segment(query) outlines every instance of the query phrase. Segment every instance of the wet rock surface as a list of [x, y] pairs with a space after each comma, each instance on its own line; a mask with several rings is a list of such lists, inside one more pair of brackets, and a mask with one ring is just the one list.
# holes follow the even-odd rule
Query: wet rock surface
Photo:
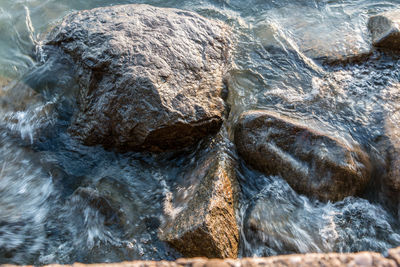
[[[371, 46], [366, 35], [364, 37], [362, 25], [356, 22], [356, 17], [350, 16], [346, 17], [351, 28], [339, 18], [342, 15], [330, 9], [331, 13], [327, 14], [313, 8], [307, 7], [299, 7], [291, 4], [269, 13], [263, 21], [258, 23], [255, 28], [255, 32], [261, 41], [267, 51], [278, 48], [284, 43], [285, 50], [289, 47], [294, 53], [299, 53], [299, 57], [303, 60], [312, 59], [327, 64], [350, 63], [362, 61], [370, 56], [371, 52]], [[286, 34], [279, 29], [282, 27], [289, 30], [290, 34]], [[293, 14], [293, 8], [299, 8], [298, 13]], [[288, 14], [292, 15], [287, 18], [284, 17]]]
[[363, 190], [369, 181], [370, 177], [370, 165], [368, 157], [357, 144], [349, 140], [342, 140], [317, 129], [314, 129], [308, 125], [271, 111], [248, 111], [241, 115], [235, 129], [235, 142], [239, 153], [248, 164], [268, 175], [280, 175], [298, 192], [325, 201], [330, 200], [335, 201], [340, 200], [347, 196], [355, 195]]
[[[158, 119], [169, 124], [156, 110], [147, 106], [151, 97], [134, 90], [131, 95], [123, 92], [132, 84], [153, 93], [163, 92], [159, 103], [167, 103], [171, 76], [174, 89], [196, 79], [190, 73], [187, 80], [167, 52], [179, 57], [178, 62], [193, 58], [190, 49], [182, 49], [184, 53], [172, 51], [174, 47], [189, 47], [179, 42], [181, 35], [193, 36], [196, 32], [187, 33], [185, 28], [201, 28], [198, 40], [209, 36], [205, 27], [197, 27], [197, 15], [192, 15], [189, 25], [185, 18], [180, 25], [164, 23], [162, 10], [180, 17], [190, 12], [156, 8], [151, 16], [147, 8], [132, 15], [142, 27], [131, 27], [124, 20], [109, 28], [108, 22], [120, 18], [114, 7], [101, 9], [90, 18], [87, 11], [71, 14], [76, 10], [89, 9], [106, 3], [87, 1], [48, 1], [41, 6], [34, 2], [0, 4], [1, 21], [11, 21], [5, 25], [18, 37], [25, 33], [29, 48], [18, 53], [4, 45], [4, 39], [17, 48], [21, 48], [20, 40], [7, 35], [0, 43], [2, 55], [9, 54], [10, 64], [0, 64], [0, 70], [26, 62], [26, 68], [33, 67], [35, 71], [3, 74], [21, 78], [43, 98], [38, 105], [29, 103], [20, 109], [7, 100], [10, 119], [4, 120], [3, 127], [15, 127], [12, 146], [20, 145], [20, 129], [29, 133], [43, 125], [26, 117], [26, 109], [35, 109], [54, 99], [56, 106], [49, 113], [54, 115], [55, 123], [48, 129], [55, 134], [45, 136], [36, 134], [21, 149], [21, 157], [12, 157], [16, 153], [7, 147], [1, 148], [5, 157], [0, 164], [5, 171], [3, 188], [16, 194], [1, 194], [0, 202], [9, 201], [4, 209], [0, 232], [11, 233], [0, 237], [2, 262], [34, 265], [81, 262], [91, 263], [139, 260], [174, 260], [184, 255], [210, 255], [214, 257], [226, 257], [228, 253], [241, 257], [266, 256], [290, 253], [375, 251], [381, 253], [400, 244], [398, 221], [374, 193], [380, 189], [371, 185], [363, 190], [364, 181], [356, 182], [357, 174], [346, 176], [351, 168], [344, 167], [342, 188], [329, 180], [341, 170], [340, 159], [350, 166], [368, 165], [367, 160], [357, 158], [359, 147], [354, 140], [368, 153], [374, 153], [376, 139], [383, 134], [383, 118], [392, 112], [391, 103], [398, 100], [398, 90], [388, 88], [399, 80], [399, 61], [384, 50], [376, 50], [371, 58], [359, 64], [327, 66], [318, 61], [344, 51], [345, 57], [365, 46], [363, 34], [368, 34], [366, 21], [373, 12], [394, 8], [392, 3], [369, 0], [354, 4], [347, 1], [176, 1], [152, 1], [156, 5], [181, 8], [224, 21], [231, 26], [235, 34], [235, 64], [229, 76], [231, 119], [223, 123], [224, 137], [232, 137], [235, 120], [244, 110], [265, 109], [285, 112], [290, 114], [261, 135], [285, 153], [286, 160], [273, 165], [277, 175], [263, 174], [250, 167], [256, 160], [239, 161], [232, 169], [239, 181], [241, 190], [238, 208], [232, 208], [228, 182], [217, 173], [208, 178], [213, 172], [229, 172], [225, 152], [237, 158], [235, 146], [226, 147], [222, 157], [216, 156], [204, 142], [216, 136], [209, 136], [194, 146], [179, 152], [155, 153], [116, 153], [100, 146], [85, 146], [92, 138], [108, 148], [157, 151], [182, 147], [177, 142], [185, 143], [169, 128], [155, 137], [142, 129], [154, 130], [151, 123]], [[324, 255], [315, 257], [310, 255], [269, 259], [235, 261], [181, 260], [172, 263], [140, 262], [140, 264], [235, 265], [267, 265], [336, 264], [363, 265], [380, 264], [374, 256]], [[47, 31], [50, 24], [66, 15], [73, 14], [56, 30], [71, 29], [59, 35], [60, 39], [41, 47], [37, 36]], [[150, 114], [133, 135], [120, 126], [138, 118], [132, 110], [115, 111], [129, 106], [133, 102]], [[73, 60], [78, 77], [75, 81], [73, 68], [55, 70], [50, 51], [62, 54], [68, 62]], [[347, 197], [341, 201], [323, 203], [314, 199], [339, 199], [334, 190], [341, 190], [346, 186], [343, 196], [364, 191], [360, 197]], [[286, 182], [290, 178], [306, 187], [295, 190], [311, 197], [298, 194]], [[273, 45], [263, 34], [265, 23], [272, 28]], [[175, 135], [170, 144], [157, 138], [165, 133]], [[170, 109], [184, 111], [186, 100], [179, 105], [171, 101]], [[166, 32], [172, 41], [169, 48], [165, 50], [162, 41]], [[69, 22], [85, 19], [84, 27], [69, 27]], [[307, 123], [312, 118], [327, 127], [323, 130]], [[168, 78], [162, 74], [170, 64], [176, 67]], [[161, 241], [160, 227], [171, 237], [170, 241]], [[79, 110], [76, 105], [77, 81], [80, 85]], [[134, 144], [128, 137], [140, 135], [144, 139]], [[95, 28], [110, 29], [107, 39]], [[194, 137], [183, 130], [179, 123], [182, 139]], [[19, 201], [21, 189], [25, 189], [29, 197]], [[396, 188], [396, 181], [386, 180], [387, 188]], [[273, 150], [272, 156], [264, 157], [260, 162], [276, 158], [277, 151]], [[146, 36], [154, 33], [160, 34], [152, 39], [160, 42], [147, 41]], [[25, 147], [32, 150], [32, 155], [22, 154]], [[161, 82], [153, 80], [146, 84], [147, 77], [157, 77]], [[136, 52], [131, 49], [134, 40], [139, 44]], [[0, 131], [2, 138], [10, 136], [9, 131]], [[131, 77], [145, 78], [129, 84]], [[7, 208], [18, 220], [9, 219]], [[304, 132], [297, 143], [297, 130]], [[30, 56], [37, 44], [38, 55]], [[56, 13], [49, 19], [46, 9]], [[280, 177], [287, 169], [291, 177]], [[318, 182], [300, 183], [302, 178]], [[389, 162], [395, 164], [396, 150]], [[207, 48], [209, 42], [195, 44]], [[216, 210], [209, 207], [217, 199]], [[119, 46], [120, 40], [126, 40], [126, 46]], [[170, 213], [165, 212], [167, 206], [172, 203]], [[237, 238], [240, 244], [235, 254], [235, 246]], [[22, 24], [24, 31], [18, 31], [17, 26]], [[115, 69], [122, 74], [113, 77]], [[393, 128], [399, 120], [394, 117]], [[371, 178], [382, 178], [374, 173]], [[128, 61], [141, 61], [135, 65]], [[75, 140], [73, 134], [84, 141]]]
[[400, 132], [397, 126], [398, 121], [400, 117], [400, 112], [394, 112], [385, 117], [385, 134], [378, 143], [377, 146], [379, 149], [380, 163], [384, 166], [384, 170], [381, 176], [380, 185], [383, 196], [381, 196], [389, 201], [389, 206], [396, 207], [400, 202], [400, 136]]
[[230, 47], [229, 30], [224, 24], [201, 17], [195, 13], [174, 9], [159, 8], [146, 5], [122, 5], [77, 12], [67, 16], [48, 36], [46, 42], [48, 47], [58, 47], [74, 59], [80, 88], [79, 100], [79, 109], [68, 132], [80, 139], [87, 145], [101, 145], [123, 151], [132, 150], [147, 150], [156, 151], [181, 148], [193, 144], [203, 137], [218, 130], [222, 122], [225, 110], [225, 106], [221, 96], [224, 89], [223, 78], [228, 64]]
[[239, 231], [236, 219], [236, 212], [238, 188], [235, 175], [235, 164], [234, 160], [224, 153], [216, 151], [210, 154], [191, 171], [187, 175], [187, 180], [194, 179], [199, 180], [198, 184], [192, 183], [195, 187], [186, 201], [184, 206], [179, 208], [179, 213], [173, 216], [167, 222], [161, 229], [160, 239], [166, 241], [180, 252], [187, 257], [196, 257], [201, 256], [211, 258], [235, 258], [238, 256], [239, 236]]
[[369, 19], [368, 23], [368, 27], [371, 33], [372, 37], [372, 41], [374, 46], [379, 47], [400, 51], [400, 25], [399, 27], [400, 19], [400, 10], [393, 10], [373, 16]]

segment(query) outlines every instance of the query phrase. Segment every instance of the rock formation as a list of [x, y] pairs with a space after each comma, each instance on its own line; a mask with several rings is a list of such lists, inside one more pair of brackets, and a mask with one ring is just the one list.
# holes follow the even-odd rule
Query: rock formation
[[358, 62], [367, 59], [370, 55], [371, 46], [356, 20], [356, 16], [348, 16], [344, 17], [334, 12], [327, 14], [318, 9], [308, 6], [296, 6], [297, 11], [293, 13], [293, 5], [283, 6], [278, 11], [274, 9], [269, 10], [266, 16], [267, 20], [255, 24], [254, 31], [266, 50], [283, 49], [283, 53], [294, 54], [307, 63], [307, 59], [312, 59], [318, 62], [329, 64], [337, 64]]
[[236, 220], [235, 210], [237, 203], [237, 193], [238, 189], [235, 180], [235, 174], [234, 163], [232, 159], [222, 153], [210, 153], [195, 169], [188, 174], [199, 181], [181, 212], [171, 219], [163, 228], [159, 236], [163, 240], [167, 242], [187, 257], [205, 256], [211, 258], [236, 258], [238, 254], [239, 236], [239, 232]]
[[371, 33], [372, 37], [372, 41], [374, 46], [395, 50], [400, 50], [400, 25], [399, 27], [400, 19], [400, 10], [395, 10], [376, 15], [371, 17], [368, 22], [368, 27]]
[[[210, 267], [214, 266], [229, 267], [258, 267], [256, 266], [273, 267], [314, 267], [327, 266], [331, 267], [352, 266], [357, 266], [370, 267], [374, 266], [387, 267], [396, 267], [400, 265], [400, 248], [398, 248], [389, 250], [389, 256], [386, 258], [379, 253], [369, 252], [349, 253], [341, 254], [337, 253], [319, 254], [288, 255], [268, 257], [266, 258], [246, 258], [234, 260], [230, 259], [221, 260], [219, 259], [192, 258], [193, 259], [179, 259], [175, 261], [137, 261], [117, 263], [108, 263], [87, 265], [78, 263], [71, 265], [77, 267], [93, 266], [106, 267], [157, 267], [161, 266], [166, 267]], [[46, 265], [49, 267], [55, 267], [61, 265]], [[9, 267], [13, 267], [13, 265], [8, 265]], [[62, 266], [69, 267], [68, 265], [64, 265]]]
[[400, 131], [397, 124], [400, 116], [400, 112], [389, 112], [385, 119], [385, 130], [384, 134], [381, 139], [376, 146], [381, 159], [380, 163], [384, 166], [384, 172], [381, 176], [380, 184], [383, 198], [389, 201], [389, 206], [394, 207], [398, 209], [397, 205], [400, 203], [400, 137]]
[[334, 201], [340, 200], [347, 196], [355, 195], [363, 190], [370, 180], [370, 165], [368, 157], [355, 142], [348, 140], [343, 140], [294, 120], [270, 111], [248, 111], [241, 115], [235, 129], [235, 142], [239, 153], [248, 164], [268, 175], [280, 175], [298, 192], [325, 201], [329, 200]]
[[81, 140], [87, 145], [101, 145], [122, 151], [135, 150], [146, 150], [155, 151], [177, 149], [193, 144], [206, 135], [217, 132], [222, 122], [225, 108], [221, 95], [224, 89], [224, 74], [229, 63], [230, 41], [230, 31], [226, 25], [183, 10], [161, 8], [144, 5], [122, 5], [77, 12], [69, 15], [55, 28], [47, 36], [46, 44], [49, 49], [57, 47], [73, 58], [80, 87], [79, 110], [75, 115], [69, 132]]

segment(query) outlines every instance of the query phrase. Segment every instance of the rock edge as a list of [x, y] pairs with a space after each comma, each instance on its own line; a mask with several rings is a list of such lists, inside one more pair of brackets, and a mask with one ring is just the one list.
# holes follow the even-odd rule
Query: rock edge
[[[103, 267], [154, 267], [158, 266], [169, 267], [203, 267], [221, 266], [226, 267], [239, 267], [244, 266], [248, 267], [257, 266], [287, 266], [285, 267], [306, 266], [385, 266], [392, 267], [400, 266], [400, 247], [388, 250], [388, 258], [378, 253], [374, 252], [344, 253], [345, 254], [335, 253], [317, 254], [313, 253], [309, 254], [299, 254], [275, 256], [264, 258], [256, 258], [228, 259], [223, 260], [215, 259], [198, 258], [184, 259], [179, 259], [175, 261], [136, 261], [116, 263], [87, 264], [77, 263], [70, 265], [59, 265], [55, 264], [49, 265], [44, 265], [47, 267], [70, 266], [79, 267], [92, 267], [96, 266]], [[12, 267], [17, 265], [1, 265], [3, 266]]]

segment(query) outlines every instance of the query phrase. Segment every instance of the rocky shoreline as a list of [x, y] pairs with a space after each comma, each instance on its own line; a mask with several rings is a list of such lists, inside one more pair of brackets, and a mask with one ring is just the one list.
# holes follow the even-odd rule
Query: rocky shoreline
[[[79, 107], [68, 130], [71, 135], [89, 146], [101, 145], [105, 148], [119, 152], [136, 151], [156, 152], [177, 151], [194, 145], [207, 136], [218, 134], [230, 110], [225, 101], [225, 81], [231, 62], [232, 41], [230, 27], [220, 22], [207, 19], [191, 12], [140, 5], [122, 5], [77, 12], [69, 15], [60, 24], [52, 30], [45, 41], [45, 50], [61, 52], [71, 57], [76, 64], [75, 70], [80, 89], [77, 101]], [[296, 192], [321, 201], [340, 201], [346, 197], [361, 195], [371, 182], [371, 156], [352, 137], [340, 139], [316, 123], [297, 120], [271, 110], [254, 110], [243, 113], [235, 123], [234, 140], [238, 153], [248, 165], [267, 175], [281, 176]], [[203, 161], [187, 175], [186, 179], [198, 183], [179, 214], [170, 218], [160, 228], [159, 238], [169, 244], [186, 257], [236, 258], [238, 254], [239, 238], [235, 209], [238, 192], [232, 185], [236, 183], [234, 160], [224, 161], [219, 152], [205, 156]], [[305, 256], [283, 256], [260, 260], [243, 260], [219, 262], [200, 260], [190, 260], [164, 264], [172, 266], [179, 265], [225, 264], [237, 266], [254, 265], [316, 265], [359, 264], [368, 266], [377, 263], [385, 265], [395, 264], [392, 260], [373, 253], [361, 253], [344, 256], [337, 254], [313, 254]], [[372, 45], [396, 51], [399, 38], [397, 24], [391, 21], [400, 17], [397, 13], [372, 17], [368, 25], [374, 39]], [[103, 214], [118, 214], [118, 204], [113, 205], [113, 200], [87, 189], [83, 191], [78, 188], [76, 194], [90, 199]], [[398, 175], [395, 164], [390, 163], [393, 170], [389, 170], [390, 177], [383, 181], [397, 194]], [[153, 264], [136, 262], [131, 265]], [[391, 140], [397, 136], [392, 133]]]
[[[400, 135], [397, 124], [398, 114], [384, 115], [385, 132], [377, 142], [377, 151], [372, 152], [345, 131], [340, 137], [326, 129], [323, 123], [316, 120], [296, 117], [273, 108], [248, 110], [232, 116], [227, 98], [229, 86], [226, 81], [232, 63], [230, 54], [234, 52], [234, 43], [230, 27], [221, 22], [205, 18], [192, 12], [144, 5], [122, 5], [76, 12], [69, 15], [49, 33], [44, 42], [44, 48], [49, 58], [62, 55], [74, 62], [79, 91], [76, 98], [77, 106], [67, 133], [85, 146], [103, 146], [107, 151], [144, 153], [161, 155], [166, 152], [180, 154], [202, 144], [205, 148], [194, 151], [198, 154], [195, 164], [183, 163], [190, 167], [182, 176], [186, 186], [168, 196], [178, 204], [173, 213], [164, 207], [163, 221], [156, 219], [148, 223], [157, 235], [158, 239], [177, 251], [181, 256], [194, 258], [171, 261], [137, 261], [117, 263], [85, 264], [76, 263], [71, 266], [334, 266], [400, 266], [400, 247], [388, 250], [387, 257], [375, 252], [280, 255], [264, 258], [249, 258], [235, 259], [240, 255], [241, 230], [237, 212], [240, 192], [237, 170], [241, 164], [268, 176], [282, 177], [295, 192], [322, 203], [334, 203], [349, 197], [360, 197], [375, 184], [380, 185], [372, 190], [381, 194], [393, 206], [400, 204]], [[121, 193], [125, 185], [116, 178], [104, 176], [93, 186], [78, 185], [69, 198], [74, 201], [82, 201], [105, 218], [104, 225], [115, 225], [126, 231], [136, 218], [129, 214], [132, 202]], [[379, 51], [397, 53], [400, 42], [399, 11], [371, 16], [368, 25], [372, 39], [370, 50], [329, 57], [328, 62], [342, 64], [360, 60], [369, 60], [368, 56]], [[261, 204], [253, 207], [247, 227], [263, 237], [271, 234], [262, 227], [261, 220], [271, 224], [263, 215], [268, 207]], [[223, 148], [230, 145], [237, 155], [231, 157]], [[29, 94], [37, 94], [26, 86], [20, 85]], [[232, 139], [225, 131], [228, 126], [233, 130]], [[381, 176], [373, 175], [378, 167], [383, 170]], [[300, 253], [295, 247], [293, 252], [285, 249], [285, 253]], [[373, 160], [380, 155], [382, 161]]]

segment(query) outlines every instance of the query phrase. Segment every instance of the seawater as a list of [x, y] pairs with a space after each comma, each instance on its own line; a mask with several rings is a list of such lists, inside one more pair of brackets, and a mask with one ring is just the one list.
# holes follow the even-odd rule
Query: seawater
[[[380, 55], [358, 63], [332, 66], [324, 63], [328, 57], [342, 54], [363, 53], [370, 50], [370, 37], [366, 25], [369, 17], [380, 12], [400, 7], [400, 1], [345, 0], [305, 1], [228, 0], [190, 1], [166, 0], [162, 1], [42, 0], [0, 0], [0, 263], [35, 264], [86, 262], [114, 262], [137, 259], [174, 259], [182, 256], [157, 238], [157, 233], [166, 216], [179, 212], [180, 202], [174, 195], [190, 196], [192, 185], [184, 178], [211, 149], [212, 137], [202, 142], [196, 147], [179, 155], [134, 153], [120, 154], [104, 150], [100, 147], [86, 147], [70, 138], [66, 130], [76, 107], [75, 97], [78, 90], [70, 60], [66, 58], [48, 59], [41, 50], [41, 41], [47, 32], [59, 22], [62, 17], [74, 11], [118, 4], [139, 3], [190, 10], [207, 17], [223, 21], [233, 28], [235, 41], [234, 64], [228, 76], [230, 116], [223, 126], [217, 146], [228, 156], [239, 160], [237, 171], [241, 192], [237, 214], [241, 232], [240, 257], [312, 252], [351, 252], [364, 250], [385, 251], [400, 244], [400, 232], [397, 211], [381, 205], [378, 197], [372, 193], [362, 197], [349, 197], [337, 203], [322, 203], [295, 193], [281, 177], [266, 176], [253, 170], [238, 158], [232, 142], [232, 128], [240, 112], [251, 109], [277, 110], [299, 118], [318, 120], [335, 136], [355, 139], [369, 152], [378, 150], [376, 141], [384, 132], [384, 118], [389, 114], [396, 119], [399, 108], [400, 59], [394, 56]], [[90, 199], [90, 194], [107, 196], [117, 207], [117, 213]]]

